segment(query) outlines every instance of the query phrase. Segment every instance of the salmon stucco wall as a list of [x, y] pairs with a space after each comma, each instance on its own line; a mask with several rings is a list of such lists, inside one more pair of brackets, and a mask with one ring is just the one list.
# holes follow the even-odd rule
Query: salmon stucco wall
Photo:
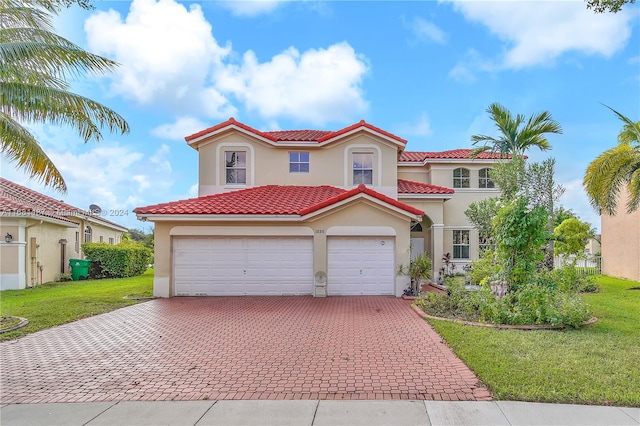
[[606, 275], [640, 281], [640, 208], [631, 214], [626, 212], [627, 190], [621, 192], [618, 204], [617, 214], [612, 216], [605, 214], [601, 216], [601, 242], [602, 264], [602, 273]]

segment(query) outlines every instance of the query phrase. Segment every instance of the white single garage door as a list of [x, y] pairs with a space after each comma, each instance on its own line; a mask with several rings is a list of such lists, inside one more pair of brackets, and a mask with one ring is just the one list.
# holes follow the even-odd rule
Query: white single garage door
[[395, 279], [395, 241], [393, 237], [327, 237], [328, 253], [328, 271], [327, 294], [332, 295], [394, 295]]
[[221, 237], [194, 238], [186, 237], [175, 237], [173, 241], [174, 275], [174, 294], [178, 296], [285, 295], [309, 295], [313, 293], [313, 245], [312, 238], [288, 237], [241, 237], [237, 238]]

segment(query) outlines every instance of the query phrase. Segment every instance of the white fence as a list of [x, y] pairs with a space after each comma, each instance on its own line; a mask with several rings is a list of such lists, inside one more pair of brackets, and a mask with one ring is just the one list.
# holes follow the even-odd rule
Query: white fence
[[582, 273], [586, 275], [596, 275], [601, 274], [602, 259], [601, 256], [590, 256], [585, 258], [583, 257], [576, 258], [575, 256], [564, 257], [562, 256], [556, 256], [554, 259], [554, 268], [560, 268], [567, 264], [575, 262], [576, 268]]

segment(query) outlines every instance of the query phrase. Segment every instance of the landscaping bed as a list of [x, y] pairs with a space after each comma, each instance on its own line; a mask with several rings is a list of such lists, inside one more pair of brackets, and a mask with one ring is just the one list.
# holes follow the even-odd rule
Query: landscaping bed
[[588, 327], [538, 331], [506, 330], [470, 326], [453, 322], [431, 319], [426, 319], [443, 337], [454, 351], [478, 376], [492, 391], [496, 399], [548, 402], [632, 406], [640, 406], [640, 318], [640, 292], [628, 290], [639, 285], [635, 282], [603, 276], [598, 276], [596, 282], [602, 291], [582, 295], [598, 322]]

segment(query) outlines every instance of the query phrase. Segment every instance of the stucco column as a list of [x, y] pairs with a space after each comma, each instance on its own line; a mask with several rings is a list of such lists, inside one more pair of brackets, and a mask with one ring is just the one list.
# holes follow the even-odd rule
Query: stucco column
[[444, 224], [437, 224], [433, 223], [431, 227], [432, 233], [432, 239], [433, 249], [432, 253], [433, 257], [433, 279], [436, 280], [439, 274], [442, 267], [442, 263], [444, 238]]
[[327, 281], [325, 278], [324, 286], [315, 282], [315, 272], [323, 272], [328, 273], [327, 246], [326, 230], [323, 229], [321, 233], [316, 230], [313, 239], [313, 252], [314, 260], [313, 258], [314, 288], [314, 297], [326, 297]]

